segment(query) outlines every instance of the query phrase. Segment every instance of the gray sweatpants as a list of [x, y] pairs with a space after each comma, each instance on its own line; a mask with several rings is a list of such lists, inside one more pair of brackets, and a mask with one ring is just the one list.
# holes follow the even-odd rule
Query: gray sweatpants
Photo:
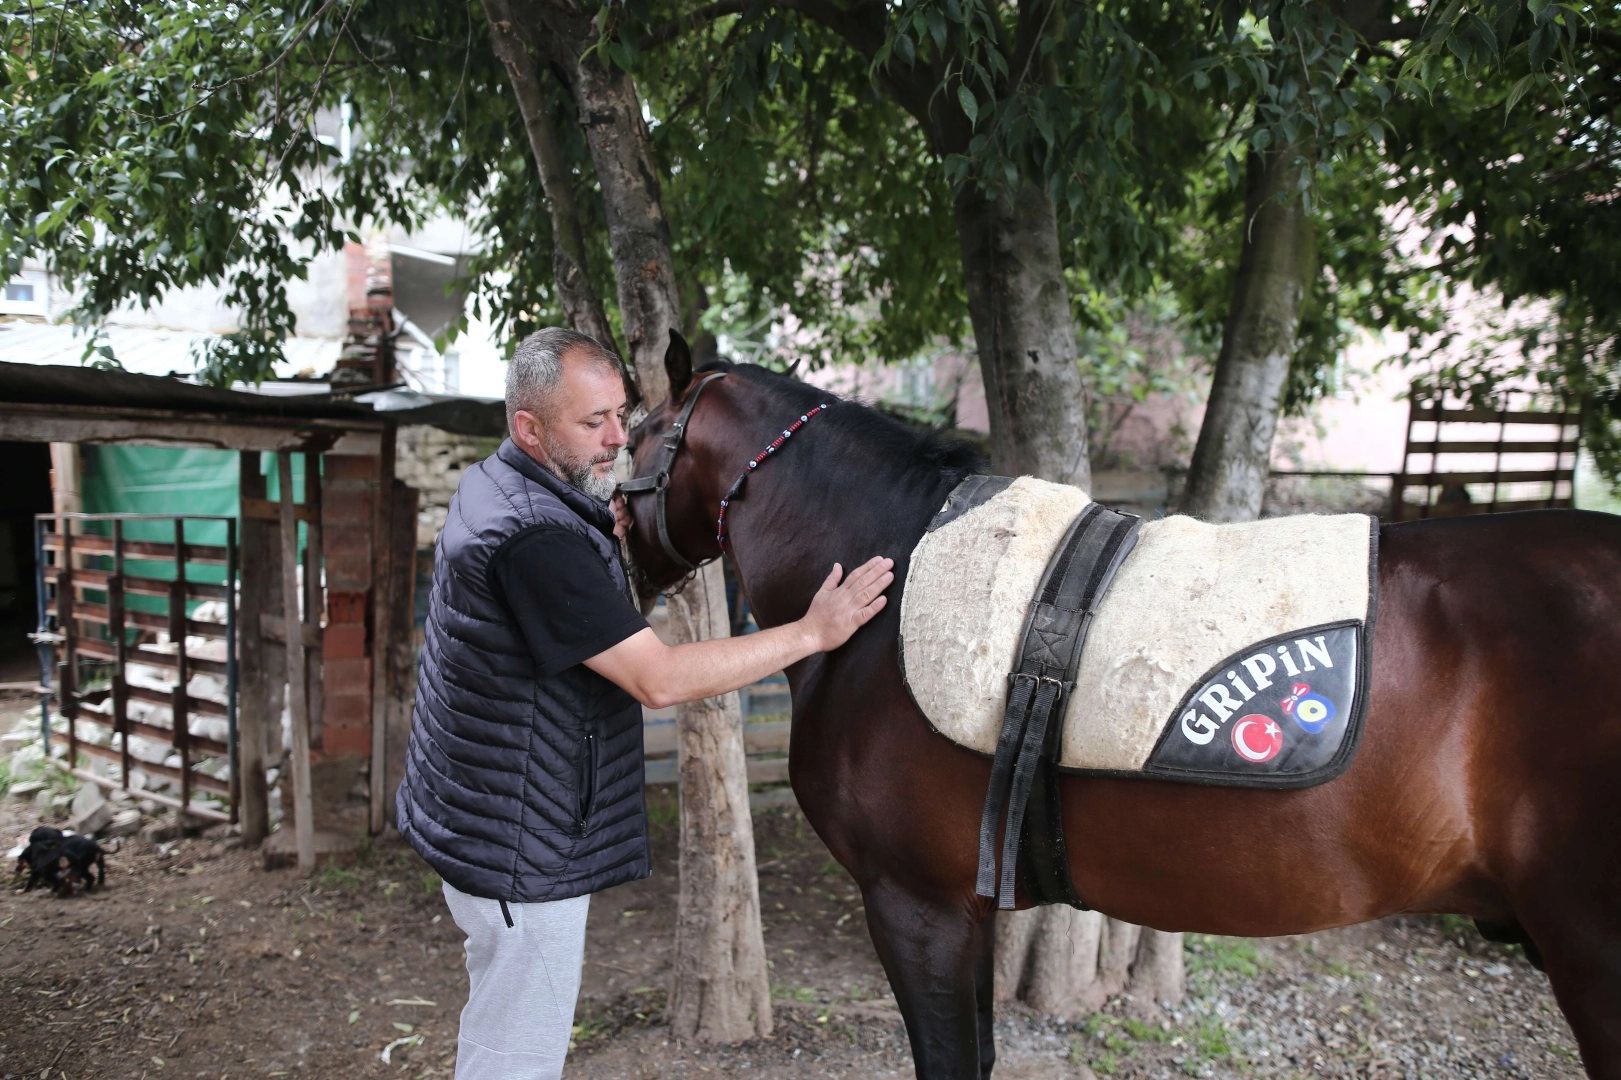
[[581, 978], [589, 895], [546, 903], [507, 903], [513, 926], [508, 926], [499, 901], [469, 896], [445, 884], [442, 889], [454, 921], [467, 936], [465, 946], [470, 988], [468, 1003], [461, 1014], [455, 1080], [557, 1080], [563, 1070]]

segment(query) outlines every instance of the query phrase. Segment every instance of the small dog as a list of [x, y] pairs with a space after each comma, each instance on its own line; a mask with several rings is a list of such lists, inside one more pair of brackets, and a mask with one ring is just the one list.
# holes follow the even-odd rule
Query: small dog
[[55, 862], [47, 868], [47, 872], [54, 882], [54, 890], [60, 898], [72, 895], [74, 880], [84, 881], [85, 892], [92, 892], [105, 881], [105, 851], [92, 837], [81, 835], [65, 836], [53, 853]]
[[59, 845], [64, 838], [62, 831], [48, 826], [38, 826], [31, 832], [28, 844], [19, 855], [15, 873], [28, 873], [32, 871], [34, 862]]

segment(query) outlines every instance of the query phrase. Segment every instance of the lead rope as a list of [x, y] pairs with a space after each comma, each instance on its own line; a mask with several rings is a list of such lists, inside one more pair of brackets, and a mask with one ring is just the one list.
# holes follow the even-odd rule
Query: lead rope
[[812, 419], [829, 408], [829, 404], [823, 403], [811, 409], [782, 431], [780, 435], [749, 463], [722, 499], [717, 524], [717, 540], [722, 550], [726, 550], [726, 517], [730, 503], [741, 496], [744, 485], [749, 475], [791, 438], [802, 427]]

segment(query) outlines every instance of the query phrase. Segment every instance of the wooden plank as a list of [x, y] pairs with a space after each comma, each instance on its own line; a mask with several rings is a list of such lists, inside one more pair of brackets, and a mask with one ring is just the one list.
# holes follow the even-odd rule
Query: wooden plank
[[[130, 648], [127, 662], [174, 670], [177, 664], [174, 656], [149, 645], [137, 645]], [[79, 652], [102, 659], [116, 661], [114, 642], [83, 638], [79, 638], [76, 643]], [[226, 662], [191, 655], [188, 659], [192, 668], [197, 671], [223, 676], [228, 675]]]
[[1512, 441], [1499, 444], [1494, 441], [1481, 441], [1413, 440], [1408, 442], [1406, 452], [1410, 454], [1495, 454], [1500, 450], [1504, 454], [1573, 452], [1572, 442], [1567, 441]]
[[385, 788], [389, 672], [387, 660], [395, 605], [389, 602], [393, 583], [391, 563], [394, 552], [391, 524], [395, 462], [394, 457], [395, 439], [388, 437], [379, 456], [372, 496], [372, 518], [370, 535], [373, 557], [372, 586], [368, 593], [371, 599], [372, 644], [370, 812], [370, 830], [380, 834], [386, 822], [383, 796]]
[[[280, 511], [277, 503], [266, 498], [249, 498], [245, 497], [240, 499], [240, 515], [245, 520], [279, 521]], [[311, 507], [307, 504], [297, 504], [295, 510], [295, 520], [306, 522], [312, 520]]]
[[[788, 781], [788, 758], [757, 758], [748, 760], [748, 784], [778, 783]], [[644, 782], [649, 785], [678, 783], [679, 777], [676, 757], [666, 757], [644, 761]]]
[[1411, 414], [1412, 422], [1423, 423], [1439, 421], [1445, 423], [1533, 424], [1575, 426], [1579, 421], [1579, 412], [1562, 413], [1529, 411], [1523, 412], [1500, 412], [1483, 409], [1437, 409], [1416, 405]]
[[124, 445], [191, 446], [240, 451], [288, 451], [322, 453], [342, 444], [378, 446], [384, 422], [361, 416], [341, 421], [305, 418], [295, 419], [173, 410], [5, 403], [0, 406], [0, 441], [120, 444]]
[[[139, 611], [125, 611], [126, 624], [166, 632], [172, 630], [168, 615]], [[108, 625], [110, 617], [107, 605], [80, 601], [73, 604], [71, 610], [74, 618]], [[186, 634], [218, 639], [224, 639], [228, 632], [226, 624], [187, 619], [184, 622]], [[47, 604], [47, 614], [56, 614], [56, 606]]]
[[1437, 487], [1464, 484], [1478, 484], [1530, 482], [1567, 482], [1573, 479], [1574, 469], [1526, 471], [1434, 472], [1407, 473], [1401, 476], [1401, 483], [1406, 487]]
[[[745, 752], [749, 754], [774, 753], [787, 753], [791, 729], [791, 721], [771, 721], [762, 723], [746, 723], [744, 729]], [[672, 723], [644, 724], [644, 756], [657, 756], [676, 753], [677, 746], [676, 724]]]
[[[293, 777], [293, 805], [299, 868], [307, 874], [315, 869], [314, 831], [310, 763], [310, 726], [309, 701], [306, 684], [306, 653], [303, 635], [288, 633], [286, 637], [287, 698], [292, 727], [291, 770]], [[277, 456], [281, 516], [280, 525], [283, 609], [287, 622], [301, 622], [299, 588], [297, 572], [297, 529], [290, 453], [282, 451]]]
[[[173, 562], [175, 548], [170, 543], [124, 540], [123, 549], [126, 558], [141, 558]], [[75, 533], [72, 537], [72, 548], [76, 554], [113, 555], [114, 549], [111, 537]], [[225, 565], [228, 561], [228, 552], [224, 546], [215, 545], [187, 544], [187, 561], [191, 563]], [[46, 551], [63, 551], [62, 533], [46, 532], [43, 546]]]
[[417, 548], [416, 541], [419, 492], [396, 478], [393, 483], [390, 533], [392, 548], [389, 584], [382, 594], [390, 609], [390, 632], [387, 640], [379, 643], [378, 654], [385, 659], [388, 673], [382, 768], [383, 821], [393, 821], [397, 790], [404, 776], [415, 694], [414, 610]]
[[[190, 781], [192, 787], [229, 797], [229, 783], [192, 769], [193, 774]], [[151, 775], [161, 776], [179, 782], [183, 780], [181, 770], [164, 764], [136, 760], [134, 767]], [[82, 742], [77, 745], [78, 753], [114, 762], [121, 760], [119, 752], [110, 748]], [[67, 746], [67, 739], [59, 733], [52, 733], [52, 746]], [[180, 807], [180, 801], [176, 800], [169, 804]], [[147, 792], [139, 792], [137, 797], [146, 797]]]
[[[127, 720], [130, 733], [135, 735], [173, 745], [173, 733], [171, 729], [132, 720]], [[191, 736], [193, 747], [213, 756], [224, 757], [228, 752], [228, 747], [225, 743], [195, 735]], [[94, 723], [115, 732], [119, 730], [109, 717], [98, 712], [85, 711], [81, 713], [80, 720]], [[131, 758], [132, 765], [138, 764], [139, 760]]]
[[[132, 685], [127, 688], [130, 699], [158, 705], [175, 710], [173, 693], [144, 686]], [[210, 699], [188, 694], [184, 697], [186, 706], [190, 712], [222, 719], [227, 717], [227, 706], [223, 703]]]
[[1471, 503], [1437, 503], [1427, 507], [1420, 503], [1404, 502], [1395, 508], [1394, 520], [1402, 521], [1421, 520], [1427, 518], [1446, 518], [1539, 509], [1574, 509], [1574, 499], [1567, 497], [1550, 500], [1544, 497], [1518, 500], [1497, 500], [1495, 505], [1489, 502]]
[[[286, 645], [284, 619], [278, 614], [263, 613], [259, 616], [260, 633], [263, 638], [280, 645]], [[318, 648], [323, 642], [321, 628], [313, 623], [305, 622], [302, 626], [303, 643], [306, 649]]]
[[[241, 572], [238, 620], [238, 713], [237, 774], [239, 778], [239, 816], [243, 843], [255, 847], [269, 834], [268, 789], [265, 767], [267, 738], [272, 730], [280, 740], [279, 708], [272, 710], [274, 675], [282, 666], [279, 647], [267, 641], [262, 631], [262, 619], [279, 610], [278, 554], [279, 510], [275, 524], [243, 514], [239, 549]], [[268, 491], [258, 452], [244, 452], [239, 455], [239, 492], [244, 503], [250, 499], [264, 499]]]
[[[179, 800], [153, 792], [142, 790], [130, 794], [176, 809], [181, 809], [190, 814], [227, 824], [231, 820], [229, 815], [201, 805], [183, 807]], [[53, 764], [58, 768], [80, 779], [95, 783], [102, 788], [113, 789], [120, 786], [116, 781], [84, 769], [72, 768], [53, 758]]]
[[[168, 597], [171, 589], [171, 580], [124, 575], [122, 592], [126, 594]], [[230, 590], [225, 585], [188, 581], [186, 583], [188, 598], [203, 600], [226, 600], [230, 598]], [[85, 569], [75, 570], [75, 586], [80, 589], [92, 588], [107, 589], [114, 575], [112, 571]], [[115, 526], [123, 524], [115, 521]]]

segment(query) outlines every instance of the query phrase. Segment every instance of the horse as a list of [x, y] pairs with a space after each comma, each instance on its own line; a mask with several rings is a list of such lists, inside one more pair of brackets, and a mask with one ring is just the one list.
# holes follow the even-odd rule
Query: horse
[[[1163, 930], [1244, 936], [1296, 935], [1411, 912], [1472, 916], [1488, 938], [1521, 943], [1548, 975], [1593, 1080], [1621, 1080], [1621, 737], [1621, 519], [1593, 512], [1550, 510], [1381, 524], [1370, 698], [1357, 759], [1335, 780], [1300, 790], [1267, 790], [1065, 775], [1060, 784], [1070, 872], [1081, 898], [1108, 916]], [[975, 895], [977, 836], [991, 762], [935, 734], [905, 688], [897, 654], [900, 601], [910, 554], [953, 487], [981, 466], [973, 451], [912, 430], [873, 410], [756, 366], [710, 363], [696, 373], [709, 380], [700, 400], [687, 346], [674, 334], [665, 361], [671, 392], [631, 433], [634, 473], [668, 472], [660, 499], [630, 498], [629, 550], [645, 589], [671, 588], [696, 564], [724, 555], [716, 526], [725, 499], [724, 551], [762, 628], [799, 618], [834, 561], [851, 568], [878, 554], [896, 560], [889, 605], [839, 649], [791, 665], [790, 783], [806, 818], [861, 889], [874, 945], [895, 994], [921, 1080], [987, 1080], [996, 1061], [992, 1033], [994, 900]], [[802, 414], [828, 404], [734, 489], [739, 471]], [[685, 405], [690, 418], [670, 437]]]

